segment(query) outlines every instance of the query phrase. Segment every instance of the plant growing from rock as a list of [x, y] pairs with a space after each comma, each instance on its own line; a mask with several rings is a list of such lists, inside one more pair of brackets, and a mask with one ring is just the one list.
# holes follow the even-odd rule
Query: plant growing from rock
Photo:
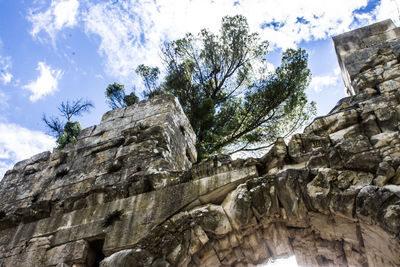
[[139, 98], [136, 96], [134, 92], [130, 93], [131, 94], [126, 94], [124, 85], [114, 82], [113, 84], [109, 84], [105, 92], [107, 103], [112, 109], [120, 108], [125, 106], [129, 106], [134, 104], [138, 102]]
[[123, 216], [123, 211], [121, 210], [116, 210], [111, 213], [107, 215], [106, 216], [102, 225], [105, 228], [109, 226], [113, 225], [114, 222], [121, 219], [122, 214]]
[[56, 141], [58, 145], [57, 145], [56, 149], [63, 149], [66, 144], [76, 141], [79, 134], [82, 128], [79, 121], [71, 121], [72, 117], [77, 116], [81, 116], [83, 113], [91, 111], [89, 110], [94, 107], [92, 102], [88, 100], [78, 99], [80, 100], [69, 102], [69, 101], [61, 103], [58, 109], [60, 112], [61, 116], [67, 120], [65, 124], [59, 117], [49, 117], [48, 119], [44, 113], [42, 119], [48, 129], [52, 135], [54, 135], [57, 139]]

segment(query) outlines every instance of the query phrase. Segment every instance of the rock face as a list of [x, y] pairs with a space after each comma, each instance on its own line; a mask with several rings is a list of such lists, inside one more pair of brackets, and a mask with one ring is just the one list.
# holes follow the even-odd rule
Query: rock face
[[[400, 37], [400, 28], [397, 28], [391, 20], [386, 20], [381, 22], [342, 34], [333, 38], [338, 59], [342, 72], [342, 76], [346, 87], [349, 94], [357, 94], [360, 88], [366, 89], [366, 87], [357, 83], [354, 79], [356, 77], [363, 79], [368, 77], [362, 76], [360, 78], [360, 72], [363, 72], [362, 68], [366, 66], [367, 61], [374, 61], [374, 57], [379, 49], [385, 47], [389, 47], [397, 56], [400, 51], [400, 44], [398, 40]], [[396, 63], [391, 59], [384, 57], [380, 57], [381, 62], [375, 61], [375, 63], [385, 69], [391, 68], [391, 72], [397, 72], [400, 70], [390, 67]], [[382, 81], [382, 72], [368, 73], [370, 78], [376, 82]]]
[[349, 89], [354, 95], [341, 100], [327, 116], [317, 118], [300, 134], [294, 135], [286, 144], [284, 139], [278, 139], [270, 151], [262, 158], [233, 160], [221, 154], [202, 163], [191, 165], [196, 161], [195, 136], [177, 100], [172, 97], [163, 96], [105, 114], [100, 125], [84, 129], [77, 142], [56, 153], [45, 152], [17, 164], [5, 176], [0, 185], [0, 266], [219, 266], [242, 266], [262, 263], [271, 258], [295, 255], [299, 266], [379, 266], [400, 265], [400, 140], [399, 135], [400, 113], [400, 65], [398, 61], [398, 48], [400, 39], [392, 38], [399, 31], [386, 21], [333, 38], [344, 75], [349, 75]]

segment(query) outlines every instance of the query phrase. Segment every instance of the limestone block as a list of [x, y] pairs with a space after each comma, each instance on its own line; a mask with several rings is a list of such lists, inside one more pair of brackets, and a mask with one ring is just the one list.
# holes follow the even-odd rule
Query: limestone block
[[251, 200], [247, 189], [245, 184], [241, 184], [235, 190], [228, 194], [228, 195], [222, 204], [222, 206], [229, 219], [234, 229], [238, 230], [245, 226], [249, 227], [253, 223], [255, 219], [252, 212], [251, 207]]
[[200, 253], [196, 254], [193, 258], [193, 260], [197, 266], [220, 266], [221, 264], [218, 257], [216, 253], [212, 247], [208, 247], [200, 251]]
[[[399, 31], [389, 19], [378, 23], [333, 37], [337, 56], [342, 72], [343, 79], [348, 90], [357, 93], [352, 87], [350, 78], [354, 78], [366, 64], [374, 65], [382, 63], [384, 61], [379, 59], [383, 57], [376, 57], [372, 60], [368, 60], [376, 55], [379, 48], [383, 44], [387, 44], [394, 40], [400, 36]], [[381, 54], [387, 55], [387, 52]]]
[[358, 85], [358, 89], [359, 88], [361, 92], [363, 88], [368, 87], [373, 87], [387, 79], [384, 79], [388, 77], [395, 78], [395, 75], [391, 72], [389, 70], [384, 72], [383, 66], [379, 66], [379, 67], [372, 69], [368, 69], [365, 71], [359, 74], [359, 76], [362, 81], [362, 83]]
[[391, 142], [395, 140], [399, 140], [399, 137], [398, 132], [383, 132], [385, 133], [380, 133], [376, 135], [372, 136], [371, 135], [370, 141], [371, 139], [371, 143], [374, 147], [375, 148], [381, 148], [387, 146], [389, 146]]
[[[77, 142], [71, 143], [62, 151], [41, 153], [15, 165], [12, 171], [8, 172], [0, 186], [0, 204], [2, 211], [11, 214], [18, 212], [17, 218], [27, 220], [37, 219], [48, 217], [50, 213], [50, 202], [62, 200], [66, 203], [71, 199], [67, 210], [83, 207], [87, 205], [79, 199], [99, 190], [115, 191], [115, 187], [123, 188], [116, 194], [123, 195], [130, 191], [125, 187], [137, 172], [154, 173], [169, 171], [186, 171], [196, 161], [195, 136], [187, 119], [177, 100], [170, 96], [160, 96], [153, 99], [141, 102], [133, 106], [111, 111], [103, 116], [102, 124], [83, 130]], [[154, 188], [145, 188], [138, 191], [154, 190]], [[27, 212], [35, 208], [36, 212]], [[168, 184], [161, 181], [159, 185]]]
[[400, 264], [400, 258], [396, 252], [399, 248], [398, 241], [395, 240], [396, 237], [389, 234], [378, 227], [362, 222], [360, 225], [361, 227], [361, 233], [365, 248], [365, 254], [368, 260], [368, 266], [396, 266]]
[[[394, 79], [399, 77], [400, 75], [400, 65], [398, 64], [392, 66], [383, 72], [383, 80], [386, 81]], [[379, 82], [378, 80], [377, 82]]]
[[359, 111], [361, 112], [361, 118], [364, 119], [370, 115], [370, 114], [374, 114], [374, 111], [391, 106], [395, 106], [396, 104], [393, 97], [385, 95], [379, 95], [375, 97], [364, 101], [362, 101], [357, 103], [359, 107]]
[[308, 134], [313, 134], [321, 136], [327, 136], [332, 133], [358, 123], [358, 114], [357, 110], [353, 109], [351, 110], [347, 110], [323, 117], [320, 117], [314, 120], [310, 125], [305, 128], [304, 132]]
[[394, 176], [390, 181], [391, 184], [400, 185], [400, 167], [397, 167], [396, 171]]
[[296, 162], [300, 162], [307, 161], [316, 149], [321, 148], [324, 150], [328, 149], [331, 145], [328, 137], [324, 137], [308, 134], [294, 134], [291, 138], [288, 144], [288, 153]]
[[79, 240], [79, 241], [67, 243], [53, 248], [47, 251], [46, 256], [46, 266], [53, 266], [62, 263], [74, 264], [81, 263], [83, 264], [87, 262], [88, 246], [87, 242], [83, 240]]
[[197, 225], [193, 228], [195, 229], [191, 229], [191, 241], [189, 249], [189, 254], [192, 255], [199, 251], [209, 240], [208, 236], [207, 235], [201, 227], [202, 226]]
[[335, 145], [341, 142], [346, 139], [353, 139], [357, 137], [362, 134], [361, 130], [360, 125], [353, 125], [351, 126], [346, 128], [335, 132], [329, 135], [329, 139], [332, 141], [333, 145]]
[[24, 266], [44, 266], [45, 255], [50, 246], [52, 236], [43, 237], [33, 238], [25, 242], [18, 245], [14, 244], [11, 248], [11, 251], [5, 252], [7, 253], [2, 252], [0, 258], [0, 264], [5, 267]]
[[277, 170], [282, 168], [285, 163], [285, 158], [287, 158], [287, 148], [285, 142], [283, 138], [278, 138], [271, 149], [269, 150], [267, 154], [262, 157], [261, 162], [265, 164], [265, 168], [268, 170]]
[[380, 163], [379, 164], [376, 174], [377, 176], [374, 180], [374, 184], [379, 186], [383, 186], [395, 175], [395, 171], [393, 167], [387, 162], [384, 161]]
[[354, 104], [354, 102], [364, 101], [372, 98], [378, 95], [378, 91], [372, 88], [370, 88], [360, 87], [359, 90], [360, 92], [353, 96], [352, 99], [352, 104]]
[[307, 196], [309, 197], [312, 207], [322, 213], [329, 213], [329, 198], [327, 197], [330, 192], [330, 183], [333, 177], [332, 173], [335, 171], [328, 169], [324, 170], [320, 168], [318, 173], [312, 181], [307, 184]]
[[132, 249], [125, 249], [127, 250], [122, 250], [115, 253], [105, 258], [100, 262], [100, 266], [103, 267], [111, 267], [118, 266], [125, 267], [132, 266], [132, 263], [138, 264], [140, 266], [142, 262], [146, 262], [149, 267], [152, 262], [152, 258], [148, 256], [150, 255], [147, 253], [139, 249], [134, 250]]
[[361, 126], [365, 135], [369, 137], [371, 137], [382, 132], [378, 125], [376, 119], [375, 115], [371, 114], [367, 115], [369, 116], [366, 116], [361, 123]]
[[[188, 213], [195, 219], [197, 223], [206, 233], [210, 233], [216, 236], [223, 236], [232, 231], [232, 229], [230, 221], [225, 213], [224, 209], [218, 205], [207, 205], [200, 208], [195, 208]], [[207, 238], [200, 232], [198, 232], [198, 236], [202, 240], [202, 243], [206, 243]]]
[[395, 78], [397, 79], [393, 79], [387, 80], [377, 85], [378, 90], [382, 93], [395, 91], [400, 89], [400, 78]]
[[[394, 219], [399, 216], [396, 206], [400, 197], [400, 190], [399, 186], [395, 185], [388, 185], [384, 187], [371, 186], [367, 186], [361, 189], [357, 197], [356, 202], [357, 207], [356, 211], [359, 218], [361, 218], [364, 223], [371, 225], [377, 223], [384, 229], [390, 233], [395, 233], [397, 234], [400, 229], [399, 219]], [[383, 215], [387, 213], [387, 216]], [[393, 222], [397, 222], [394, 225]]]
[[370, 172], [374, 173], [378, 167], [379, 164], [382, 159], [378, 151], [374, 150], [370, 150], [372, 151], [367, 151], [356, 154], [350, 156], [344, 160], [344, 165], [346, 169], [352, 170]]
[[351, 132], [348, 132], [349, 136], [349, 138], [340, 138], [341, 134], [339, 134], [336, 136], [331, 136], [335, 138], [333, 142], [337, 142], [336, 143], [334, 147], [339, 153], [342, 158], [342, 159], [346, 159], [350, 156], [361, 153], [363, 152], [372, 150], [373, 148], [367, 136], [362, 135], [358, 135], [357, 131], [355, 131], [353, 136], [355, 137], [351, 138]]
[[400, 112], [400, 106], [396, 107], [388, 106], [378, 109], [377, 108], [374, 112], [376, 116], [379, 127], [384, 131], [398, 131]]
[[302, 191], [306, 189], [303, 188], [308, 181], [307, 172], [303, 170], [293, 170], [289, 169], [281, 172], [276, 175], [276, 180], [277, 194], [282, 207], [290, 220], [293, 220], [300, 224], [307, 216], [307, 209], [304, 202]]
[[352, 220], [338, 216], [333, 218], [319, 213], [310, 213], [310, 219], [311, 229], [316, 233], [323, 239], [328, 240], [344, 240], [350, 244], [354, 244], [354, 246], [361, 246], [359, 238], [357, 235], [357, 224]]
[[275, 200], [276, 196], [274, 193], [271, 197], [270, 191], [271, 193], [271, 186], [266, 183], [261, 183], [253, 186], [251, 185], [249, 189], [250, 199], [251, 197], [251, 204], [255, 215], [260, 219], [268, 215], [273, 216], [275, 212], [279, 212], [277, 200]]

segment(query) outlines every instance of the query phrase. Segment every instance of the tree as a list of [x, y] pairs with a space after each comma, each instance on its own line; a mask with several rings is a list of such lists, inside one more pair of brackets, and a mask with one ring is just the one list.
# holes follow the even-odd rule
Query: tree
[[107, 100], [108, 105], [113, 109], [120, 108], [126, 106], [132, 105], [138, 102], [139, 98], [136, 96], [134, 92], [130, 93], [131, 94], [126, 95], [124, 85], [119, 84], [115, 82], [113, 84], [109, 84], [107, 88], [106, 89], [105, 93]]
[[290, 134], [305, 123], [315, 111], [315, 104], [308, 102], [304, 91], [308, 86], [311, 75], [307, 65], [308, 55], [303, 49], [289, 49], [283, 52], [281, 65], [273, 71], [269, 71], [266, 56], [268, 52], [268, 41], [262, 41], [257, 33], [250, 33], [246, 18], [240, 15], [232, 17], [223, 17], [219, 36], [204, 29], [196, 36], [188, 34], [183, 38], [165, 44], [162, 50], [166, 76], [161, 84], [157, 88], [154, 76], [159, 76], [155, 68], [139, 66], [142, 71], [137, 72], [143, 77], [148, 96], [163, 93], [172, 94], [178, 98], [196, 134], [198, 157], [202, 159], [216, 152], [227, 151], [233, 152], [258, 149], [273, 141], [279, 136]]
[[140, 64], [135, 70], [138, 75], [142, 77], [143, 82], [146, 89], [144, 92], [144, 97], [149, 98], [162, 93], [161, 89], [158, 85], [157, 80], [158, 82], [158, 77], [160, 73], [159, 69], [157, 67], [153, 67], [145, 66], [144, 64]]
[[77, 121], [71, 121], [73, 116], [81, 116], [83, 113], [91, 111], [89, 110], [94, 107], [93, 103], [87, 100], [80, 99], [71, 103], [68, 100], [65, 104], [63, 101], [58, 109], [63, 117], [68, 121], [65, 123], [57, 117], [56, 118], [52, 117], [48, 118], [43, 114], [42, 119], [49, 130], [57, 139], [56, 141], [58, 145], [56, 149], [63, 149], [66, 144], [76, 141], [79, 134], [82, 129], [81, 124]]

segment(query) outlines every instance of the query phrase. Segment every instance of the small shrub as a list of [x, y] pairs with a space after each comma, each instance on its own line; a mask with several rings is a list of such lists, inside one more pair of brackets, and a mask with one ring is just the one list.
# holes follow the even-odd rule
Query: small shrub
[[102, 225], [105, 228], [112, 225], [115, 221], [120, 220], [122, 215], [123, 215], [123, 211], [119, 210], [116, 210], [106, 216]]

